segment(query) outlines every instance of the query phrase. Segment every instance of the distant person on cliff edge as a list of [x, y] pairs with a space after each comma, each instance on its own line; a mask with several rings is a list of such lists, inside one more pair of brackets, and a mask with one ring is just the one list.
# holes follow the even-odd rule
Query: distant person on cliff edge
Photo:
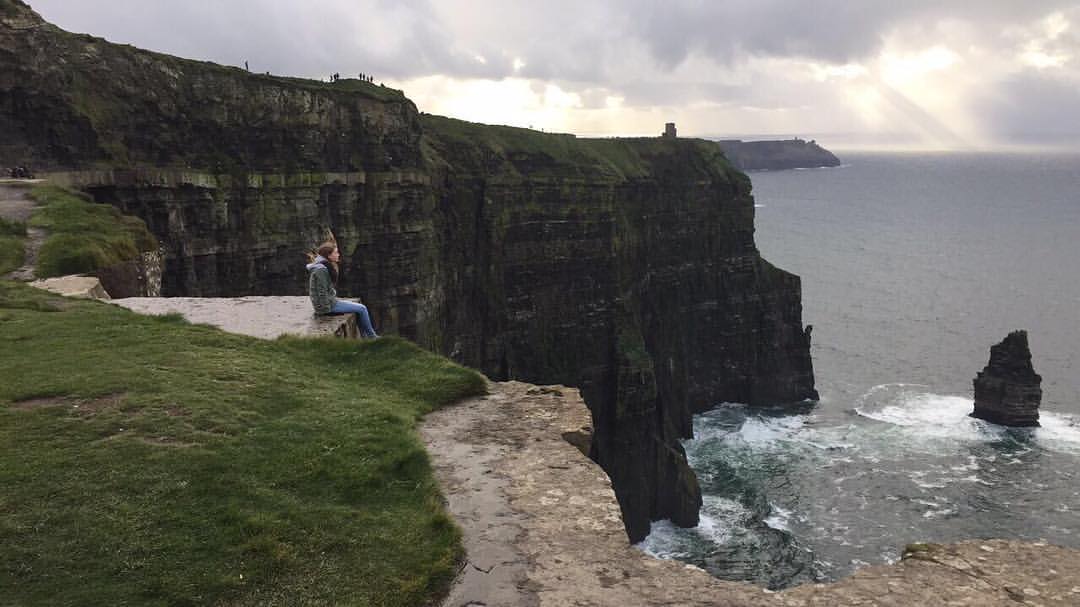
[[336, 244], [332, 242], [326, 242], [319, 246], [316, 257], [305, 267], [309, 273], [309, 293], [316, 315], [355, 313], [357, 318], [357, 323], [363, 337], [372, 338], [378, 337], [372, 325], [367, 307], [360, 303], [337, 299], [335, 288], [339, 274], [338, 265], [340, 254]]

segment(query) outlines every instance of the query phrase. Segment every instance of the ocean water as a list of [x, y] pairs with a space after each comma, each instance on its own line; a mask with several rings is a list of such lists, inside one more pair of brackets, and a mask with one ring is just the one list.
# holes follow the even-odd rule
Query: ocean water
[[[861, 566], [896, 561], [907, 543], [982, 538], [1040, 539], [1080, 549], [1080, 257], [1080, 155], [988, 154], [856, 154], [841, 155], [844, 167], [751, 174], [757, 203], [756, 240], [764, 258], [803, 277], [804, 322], [814, 325], [812, 353], [821, 401], [812, 409], [788, 415], [725, 402], [695, 419], [695, 438], [684, 444], [705, 492], [701, 525], [686, 530], [661, 521], [639, 547], [659, 557], [685, 559], [725, 579], [748, 580], [771, 588], [841, 578]], [[988, 361], [989, 347], [1019, 327], [1028, 330], [1035, 370], [1043, 376], [1042, 428], [1008, 429], [971, 418], [973, 377]]]

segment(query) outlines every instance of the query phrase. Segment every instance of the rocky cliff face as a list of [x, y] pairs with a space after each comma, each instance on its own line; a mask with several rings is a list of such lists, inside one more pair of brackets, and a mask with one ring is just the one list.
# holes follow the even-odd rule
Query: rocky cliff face
[[[16, 135], [0, 145], [0, 165], [13, 161], [81, 170], [57, 176], [144, 220], [166, 248], [165, 295], [301, 294], [305, 287], [301, 252], [317, 244], [327, 227], [334, 230], [344, 255], [342, 292], [364, 297], [382, 332], [396, 332], [497, 378], [580, 386], [596, 425], [591, 453], [612, 478], [631, 540], [644, 538], [651, 520], [668, 517], [682, 524], [696, 524], [701, 495], [678, 440], [691, 434], [691, 414], [720, 402], [783, 403], [815, 397], [808, 336], [801, 325], [800, 280], [762, 260], [753, 243], [753, 206], [749, 180], [725, 161], [717, 144], [698, 140], [591, 140], [421, 116], [403, 96], [358, 83], [325, 84], [252, 75], [240, 70], [174, 59], [63, 32], [17, 10], [0, 26], [0, 127]], [[55, 67], [43, 49], [57, 49]]]
[[991, 347], [989, 363], [974, 379], [974, 409], [972, 416], [998, 424], [1012, 426], [1039, 426], [1039, 408], [1041, 401], [1041, 378], [1033, 369], [1026, 331], [1013, 331], [1001, 342]]
[[314, 81], [251, 74], [241, 69], [188, 60], [113, 44], [92, 36], [70, 34], [43, 21], [19, 0], [0, 0], [0, 133], [0, 166], [18, 163], [38, 171], [57, 168], [136, 167], [195, 167], [219, 174], [243, 175], [251, 171], [269, 170], [296, 173], [330, 166], [349, 170], [415, 166], [419, 161], [419, 125], [415, 106], [398, 91], [350, 79], [331, 84]]

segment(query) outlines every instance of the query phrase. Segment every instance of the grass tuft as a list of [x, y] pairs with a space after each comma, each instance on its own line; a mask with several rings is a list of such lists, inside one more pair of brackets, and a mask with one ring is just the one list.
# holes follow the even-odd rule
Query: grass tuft
[[144, 317], [104, 303], [62, 299], [15, 283], [0, 281], [0, 582], [5, 602], [27, 606], [67, 604], [228, 605], [299, 604], [406, 606], [428, 604], [450, 584], [462, 553], [458, 530], [445, 513], [426, 453], [415, 431], [416, 419], [427, 411], [486, 389], [482, 376], [394, 337], [366, 342], [326, 338], [261, 341], [170, 318]]
[[25, 224], [0, 218], [0, 277], [18, 268], [23, 264], [26, 230]]
[[26, 237], [26, 227], [25, 223], [6, 219], [0, 216], [0, 236]]
[[38, 186], [30, 195], [43, 207], [31, 218], [31, 225], [46, 229], [50, 234], [40, 251], [36, 269], [37, 276], [42, 278], [90, 272], [134, 259], [142, 252], [157, 249], [156, 240], [140, 219], [124, 215], [114, 207], [104, 204], [96, 204], [86, 195], [54, 186]]
[[24, 247], [24, 240], [20, 238], [8, 236], [0, 236], [0, 276], [4, 275], [17, 269], [22, 266], [25, 258]]

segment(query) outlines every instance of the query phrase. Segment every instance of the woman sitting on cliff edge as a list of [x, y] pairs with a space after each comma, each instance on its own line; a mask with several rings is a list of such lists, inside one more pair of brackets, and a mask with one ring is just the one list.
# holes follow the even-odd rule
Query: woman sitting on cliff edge
[[340, 259], [340, 254], [335, 242], [326, 242], [319, 246], [316, 257], [306, 267], [309, 274], [309, 293], [316, 315], [356, 313], [357, 323], [363, 337], [374, 338], [378, 337], [372, 325], [367, 307], [360, 303], [338, 299], [335, 288], [338, 277], [338, 263]]

